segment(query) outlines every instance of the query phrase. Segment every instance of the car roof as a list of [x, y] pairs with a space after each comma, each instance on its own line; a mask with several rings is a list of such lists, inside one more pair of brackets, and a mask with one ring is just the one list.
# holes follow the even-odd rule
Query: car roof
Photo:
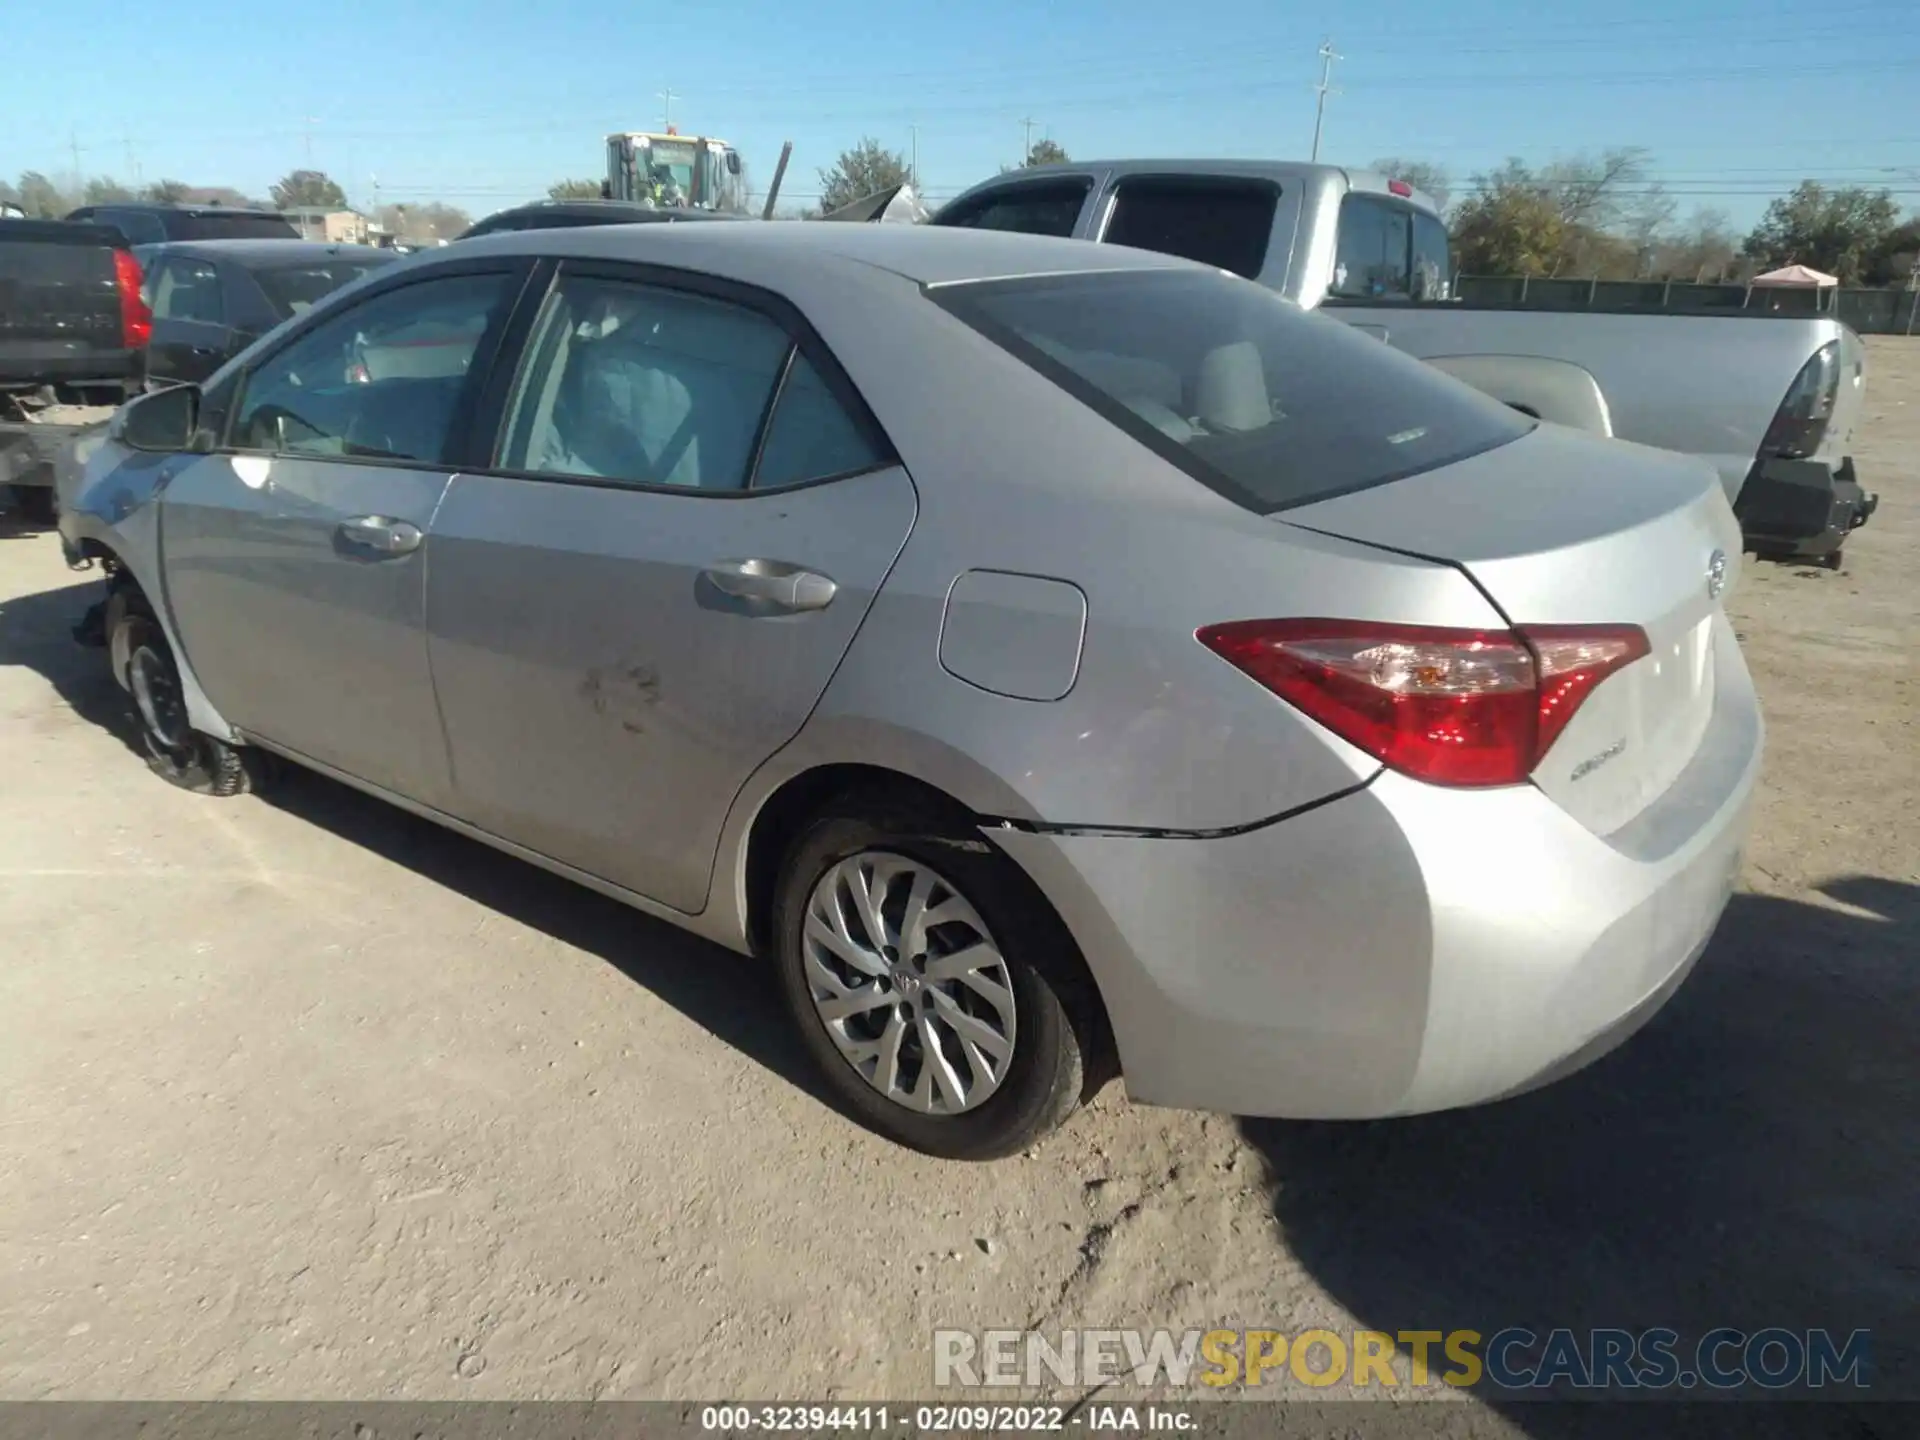
[[644, 225], [501, 232], [463, 242], [459, 251], [470, 255], [483, 249], [503, 253], [621, 259], [680, 266], [749, 278], [740, 272], [749, 269], [765, 280], [774, 280], [783, 265], [818, 264], [872, 268], [930, 285], [1047, 274], [1195, 268], [1193, 262], [1144, 250], [1008, 232], [886, 223], [772, 221], [708, 227]]
[[193, 256], [210, 260], [235, 262], [244, 268], [259, 268], [279, 264], [292, 266], [319, 263], [331, 259], [371, 258], [384, 261], [402, 258], [390, 252], [356, 244], [334, 244], [275, 238], [240, 238], [232, 239], [181, 240], [154, 243], [139, 248], [148, 255]]
[[90, 203], [76, 210], [94, 211], [106, 209], [164, 214], [178, 214], [198, 217], [219, 216], [262, 217], [285, 220], [286, 216], [278, 211], [236, 206], [185, 204], [145, 201], [100, 201]]

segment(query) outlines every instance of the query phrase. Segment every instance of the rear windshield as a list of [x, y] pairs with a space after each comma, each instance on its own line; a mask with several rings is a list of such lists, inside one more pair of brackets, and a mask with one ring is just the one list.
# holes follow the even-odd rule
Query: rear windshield
[[398, 257], [376, 253], [364, 257], [254, 270], [254, 279], [276, 313], [283, 319], [303, 311], [334, 291]]
[[1302, 310], [1258, 286], [1217, 273], [1126, 271], [947, 286], [929, 292], [942, 306], [1188, 473], [1251, 510], [1268, 513], [1403, 478], [1510, 442], [1533, 428], [1528, 418], [1346, 325]]
[[168, 217], [166, 226], [169, 238], [176, 240], [240, 239], [280, 239], [297, 238], [297, 233], [289, 223], [278, 216], [263, 214], [225, 213], [221, 214], [176, 214]]

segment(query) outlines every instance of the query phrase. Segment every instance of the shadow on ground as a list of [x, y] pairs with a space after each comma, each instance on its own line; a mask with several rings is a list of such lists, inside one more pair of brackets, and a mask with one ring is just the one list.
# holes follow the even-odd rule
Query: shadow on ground
[[[836, 1097], [821, 1083], [761, 962], [742, 957], [575, 884], [312, 772], [284, 766], [260, 799], [517, 921], [602, 959], [722, 1040], [821, 1102], [840, 1111]], [[112, 732], [144, 759], [123, 693], [108, 674], [103, 651], [77, 645], [70, 631], [103, 590], [95, 583], [0, 601], [0, 667], [22, 664], [42, 674], [78, 715]], [[129, 783], [145, 778], [130, 770]]]
[[[1629, 1044], [1585, 1072], [1529, 1096], [1476, 1110], [1372, 1124], [1241, 1123], [1268, 1165], [1274, 1210], [1289, 1245], [1314, 1279], [1369, 1328], [1480, 1331], [1671, 1327], [1684, 1337], [1679, 1354], [1714, 1327], [1872, 1330], [1874, 1398], [1920, 1400], [1920, 991], [1920, 886], [1856, 877], [1823, 887], [1836, 909], [1757, 895], [1737, 896], [1695, 974], [1663, 1014]], [[1738, 1406], [1742, 1433], [1920, 1434], [1920, 1407]], [[1545, 1406], [1489, 1396], [1511, 1422], [1544, 1440], [1606, 1432], [1595, 1406]], [[1664, 1420], [1733, 1421], [1724, 1406], [1662, 1408]]]

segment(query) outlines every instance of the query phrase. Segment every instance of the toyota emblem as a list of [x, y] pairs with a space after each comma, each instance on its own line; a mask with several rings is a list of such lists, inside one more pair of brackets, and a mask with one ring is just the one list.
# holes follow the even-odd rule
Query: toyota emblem
[[1717, 599], [1725, 589], [1728, 563], [1728, 558], [1724, 550], [1716, 549], [1710, 555], [1707, 566], [1707, 592], [1710, 599]]

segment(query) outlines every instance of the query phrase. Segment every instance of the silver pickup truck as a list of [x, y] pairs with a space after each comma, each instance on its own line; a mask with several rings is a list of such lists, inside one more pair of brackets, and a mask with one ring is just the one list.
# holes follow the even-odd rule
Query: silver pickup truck
[[1049, 166], [1009, 172], [967, 190], [944, 206], [930, 223], [1057, 235], [1174, 253], [1241, 274], [1308, 308], [1318, 307], [1538, 418], [1701, 457], [1717, 469], [1753, 550], [1838, 563], [1842, 544], [1878, 504], [1858, 485], [1849, 449], [1863, 399], [1866, 355], [1857, 335], [1829, 316], [1753, 312], [1611, 313], [1460, 302], [1449, 297], [1451, 261], [1447, 231], [1431, 199], [1391, 176], [1327, 166], [1253, 161], [1134, 160]]

